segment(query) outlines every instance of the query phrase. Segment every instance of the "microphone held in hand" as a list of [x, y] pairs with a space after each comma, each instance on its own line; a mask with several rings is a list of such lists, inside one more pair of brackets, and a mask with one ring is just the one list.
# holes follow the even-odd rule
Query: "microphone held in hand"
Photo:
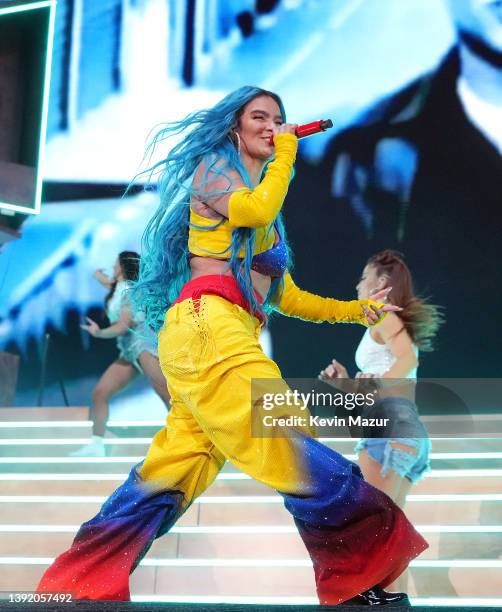
[[[328, 119], [324, 120], [320, 120], [306, 124], [298, 126], [295, 131], [297, 138], [302, 138], [325, 131], [333, 126], [332, 120]], [[270, 144], [273, 144], [273, 135], [270, 140]]]

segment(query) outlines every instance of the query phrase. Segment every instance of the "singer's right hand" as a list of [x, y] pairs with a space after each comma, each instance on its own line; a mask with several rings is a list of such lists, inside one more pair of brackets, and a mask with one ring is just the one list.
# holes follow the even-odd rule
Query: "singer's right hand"
[[287, 133], [295, 134], [296, 129], [298, 126], [298, 124], [287, 123], [283, 123], [283, 124], [276, 126], [276, 130], [275, 131], [274, 136], [278, 134]]

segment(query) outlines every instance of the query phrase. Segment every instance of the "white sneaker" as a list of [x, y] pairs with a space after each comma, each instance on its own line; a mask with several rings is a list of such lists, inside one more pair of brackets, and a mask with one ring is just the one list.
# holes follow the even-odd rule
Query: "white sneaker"
[[105, 447], [104, 442], [104, 438], [100, 436], [92, 435], [91, 442], [74, 451], [69, 454], [70, 457], [105, 457], [106, 455]]

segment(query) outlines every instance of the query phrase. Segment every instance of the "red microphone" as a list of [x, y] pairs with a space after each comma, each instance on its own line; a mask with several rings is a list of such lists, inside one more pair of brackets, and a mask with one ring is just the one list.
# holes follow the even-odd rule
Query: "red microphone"
[[[302, 138], [316, 134], [325, 131], [333, 126], [333, 120], [327, 119], [325, 120], [320, 120], [306, 124], [298, 126], [295, 131], [297, 138]], [[270, 144], [273, 145], [273, 135], [270, 139]]]

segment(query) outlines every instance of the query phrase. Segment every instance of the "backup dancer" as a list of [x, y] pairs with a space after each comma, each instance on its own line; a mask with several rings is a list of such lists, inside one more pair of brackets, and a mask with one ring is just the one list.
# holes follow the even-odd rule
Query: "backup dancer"
[[[403, 310], [391, 313], [375, 328], [367, 329], [360, 342], [355, 354], [356, 363], [359, 368], [356, 378], [374, 378], [398, 383], [381, 391], [389, 395], [370, 408], [371, 417], [389, 419], [389, 427], [385, 430], [379, 430], [374, 437], [362, 438], [358, 443], [355, 450], [359, 454], [358, 461], [366, 480], [392, 498], [403, 509], [410, 488], [429, 468], [430, 441], [427, 432], [420, 419], [414, 403], [419, 351], [431, 351], [433, 341], [442, 320], [438, 307], [424, 302], [414, 295], [411, 272], [400, 254], [391, 250], [385, 250], [369, 258], [357, 286], [358, 298], [365, 298], [385, 289], [389, 290], [388, 297], [391, 302], [402, 304]], [[320, 373], [320, 379], [337, 384], [348, 377], [347, 369], [335, 358], [330, 365]], [[407, 378], [411, 384], [403, 383]]]
[[129, 293], [133, 284], [138, 278], [140, 257], [136, 252], [124, 251], [118, 255], [114, 265], [113, 278], [108, 277], [102, 270], [97, 270], [93, 276], [110, 291], [105, 299], [106, 312], [111, 325], [106, 328], [100, 328], [96, 322], [86, 316], [87, 323], [80, 326], [94, 337], [105, 339], [116, 339], [119, 356], [105, 371], [92, 391], [92, 405], [91, 416], [93, 426], [91, 442], [69, 455], [72, 456], [105, 456], [104, 438], [109, 412], [109, 402], [113, 396], [122, 390], [139, 374], [144, 374], [154, 389], [168, 408], [170, 399], [165, 380], [160, 369], [155, 336], [144, 324], [144, 317], [139, 314], [133, 314], [129, 301]]
[[[403, 510], [411, 485], [419, 481], [430, 468], [429, 456], [431, 445], [427, 431], [420, 419], [415, 402], [415, 384], [419, 362], [419, 351], [431, 351], [434, 338], [442, 321], [442, 317], [437, 306], [426, 303], [414, 294], [411, 272], [400, 254], [391, 250], [385, 250], [369, 258], [357, 286], [358, 298], [365, 298], [385, 289], [389, 290], [388, 299], [403, 306], [403, 311], [389, 313], [377, 328], [367, 329], [360, 342], [355, 354], [356, 363], [360, 370], [356, 375], [355, 379], [372, 378], [381, 380], [381, 399], [363, 415], [371, 418], [388, 419], [388, 425], [371, 431], [357, 443], [355, 451], [358, 456], [358, 463], [367, 482], [385, 493]], [[338, 386], [349, 376], [346, 367], [333, 358], [332, 363], [320, 373], [320, 379]], [[394, 583], [394, 588], [406, 588], [406, 575]]]
[[154, 142], [180, 132], [184, 137], [156, 167], [162, 170], [159, 209], [146, 230], [140, 277], [133, 297], [146, 312], [147, 320], [159, 330], [159, 355], [173, 403], [164, 428], [156, 434], [144, 461], [133, 468], [126, 482], [107, 500], [97, 516], [82, 525], [70, 549], [58, 557], [42, 578], [38, 591], [72, 591], [76, 598], [129, 600], [129, 577], [155, 539], [168, 531], [191, 504], [213, 482], [226, 460], [281, 493], [313, 561], [318, 596], [322, 604], [339, 604], [371, 589], [379, 604], [404, 598], [378, 590], [392, 582], [427, 545], [390, 498], [366, 482], [357, 466], [298, 428], [286, 436], [252, 437], [252, 379], [276, 379], [274, 389], [288, 390], [277, 365], [264, 354], [257, 336], [270, 310], [311, 321], [345, 322], [372, 325], [397, 307], [377, 302], [386, 292], [375, 293], [374, 300], [344, 302], [299, 290], [289, 273], [290, 253], [280, 213], [292, 175], [297, 146], [294, 125], [287, 124], [282, 103], [278, 95], [250, 86], [234, 91], [210, 109], [191, 114], [182, 121], [166, 125]]

